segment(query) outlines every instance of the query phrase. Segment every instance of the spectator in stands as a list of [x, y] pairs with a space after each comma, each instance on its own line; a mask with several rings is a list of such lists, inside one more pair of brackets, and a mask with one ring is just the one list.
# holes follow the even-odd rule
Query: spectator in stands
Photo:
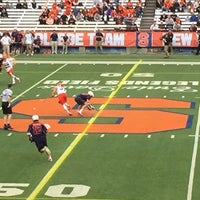
[[22, 4], [22, 8], [24, 9], [28, 9], [28, 4], [26, 0], [24, 0], [24, 2]]
[[166, 26], [167, 31], [168, 30], [172, 30], [173, 28], [174, 22], [173, 18], [169, 15], [167, 19], [165, 20]]
[[50, 37], [51, 43], [51, 53], [53, 54], [57, 54], [58, 44], [58, 35], [55, 30], [51, 33]]
[[192, 13], [196, 11], [195, 10], [193, 2], [190, 0], [186, 3], [187, 10]]
[[174, 21], [175, 22], [177, 17], [178, 17], [176, 13], [174, 12], [170, 15], [171, 17]]
[[164, 22], [165, 22], [165, 21], [168, 17], [168, 16], [164, 11], [163, 13], [160, 17], [160, 20]]
[[16, 9], [22, 9], [23, 7], [23, 6], [20, 1], [21, 0], [18, 0], [16, 5]]
[[27, 30], [25, 33], [24, 38], [24, 43], [26, 48], [26, 52], [27, 56], [32, 55], [33, 57], [33, 52], [32, 51], [33, 47], [34, 37], [31, 31]]
[[198, 16], [193, 12], [192, 12], [189, 19], [190, 22], [197, 22], [198, 20]]
[[83, 15], [84, 20], [87, 21], [88, 19], [88, 12], [89, 12], [87, 8], [84, 6], [84, 8], [80, 11]]
[[[185, 7], [186, 9], [186, 0], [180, 0], [179, 2], [180, 6], [179, 11], [180, 9], [180, 12], [184, 12]], [[182, 10], [183, 10], [183, 11], [182, 11]]]
[[175, 21], [173, 26], [173, 30], [176, 31], [180, 31], [181, 29], [181, 24], [176, 21]]
[[12, 41], [9, 33], [7, 32], [6, 31], [0, 41], [3, 47], [3, 54], [11, 55], [10, 54], [10, 46]]
[[162, 10], [165, 11], [170, 12], [172, 7], [172, 3], [171, 0], [164, 0], [164, 4]]
[[196, 11], [199, 15], [200, 11], [200, 3], [196, 8]]
[[64, 11], [62, 15], [60, 17], [62, 20], [63, 24], [66, 24], [68, 20], [68, 16], [66, 15], [66, 11]]
[[135, 12], [134, 10], [136, 17], [141, 17], [141, 16], [143, 13], [143, 2], [141, 0], [137, 0], [139, 1], [136, 3], [135, 9], [134, 7]]
[[82, 13], [80, 12], [79, 11], [76, 17], [76, 21], [80, 22], [83, 21], [84, 21], [84, 17]]
[[163, 6], [163, 1], [161, 0], [156, 0], [156, 8], [161, 9]]
[[71, 13], [74, 17], [75, 19], [76, 17], [80, 11], [77, 7], [78, 6], [73, 6], [72, 8], [72, 12]]
[[83, 3], [79, 2], [79, 0], [74, 0], [72, 3], [73, 6], [82, 6], [82, 4]]
[[99, 48], [102, 54], [103, 50], [102, 44], [104, 40], [104, 36], [102, 32], [100, 30], [99, 28], [96, 32], [95, 37], [95, 48], [96, 52], [97, 52]]
[[69, 24], [74, 25], [76, 24], [76, 21], [73, 15], [71, 13], [70, 16], [68, 20], [68, 24], [71, 25]]
[[7, 9], [11, 9], [11, 3], [7, 1], [5, 5], [6, 10]]
[[196, 13], [196, 9], [199, 5], [199, 0], [195, 0], [193, 4], [194, 4], [195, 11]]
[[192, 23], [189, 28], [189, 31], [192, 32], [196, 32], [197, 30], [197, 26], [193, 23]]
[[199, 18], [196, 24], [197, 28], [200, 28], [200, 20]]
[[162, 21], [160, 21], [159, 26], [158, 24], [159, 30], [163, 31], [166, 30], [166, 27], [164, 22]]
[[32, 0], [31, 5], [33, 9], [36, 9], [37, 7], [37, 2], [36, 4], [35, 0]]
[[11, 2], [9, 6], [10, 7], [6, 9], [15, 9], [15, 7], [13, 3]]
[[36, 54], [40, 53], [41, 49], [41, 39], [39, 35], [35, 38], [37, 39], [34, 39], [34, 44], [33, 42], [34, 49], [34, 53], [38, 53]]
[[42, 24], [47, 24], [46, 21], [47, 19], [48, 18], [42, 15], [40, 15], [39, 19], [39, 23]]
[[1, 13], [1, 18], [8, 18], [8, 13], [5, 7], [3, 7]]
[[150, 31], [151, 29], [153, 31], [158, 30], [158, 26], [156, 22], [153, 22], [150, 27]]
[[171, 11], [174, 12], [178, 12], [179, 11], [180, 5], [178, 0], [174, 0], [174, 2], [172, 4]]
[[65, 0], [64, 4], [65, 6], [66, 11], [65, 9], [66, 15], [70, 15], [71, 14], [72, 6], [72, 2], [69, 0]]
[[59, 0], [61, 1], [56, 5], [61, 9], [64, 9], [65, 6], [63, 0]]
[[182, 23], [182, 22], [181, 18], [177, 16], [175, 20], [175, 22], [176, 22], [181, 25]]
[[54, 24], [54, 20], [51, 15], [46, 19], [46, 24], [50, 25]]

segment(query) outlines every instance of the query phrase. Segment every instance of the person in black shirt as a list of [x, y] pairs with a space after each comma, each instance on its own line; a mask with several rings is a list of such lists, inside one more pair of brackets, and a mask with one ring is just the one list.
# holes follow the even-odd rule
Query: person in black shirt
[[87, 92], [89, 93], [82, 93], [78, 95], [75, 97], [75, 101], [78, 105], [78, 114], [82, 116], [84, 115], [82, 113], [83, 111], [86, 107], [90, 110], [95, 109], [95, 107], [91, 105], [90, 100], [93, 96], [94, 98], [94, 93], [91, 91]]
[[41, 39], [39, 35], [35, 38], [37, 39], [34, 39], [34, 44], [33, 42], [34, 48], [34, 52], [36, 53], [40, 53], [41, 47]]
[[104, 36], [102, 32], [98, 29], [95, 35], [95, 48], [97, 53], [98, 47], [102, 53], [103, 52], [102, 41], [103, 43]]
[[170, 30], [165, 34], [163, 35], [161, 39], [163, 40], [164, 44], [164, 46], [165, 58], [169, 58], [169, 54], [171, 53], [171, 55], [173, 50], [172, 49], [173, 35], [172, 31]]
[[68, 52], [68, 47], [70, 43], [70, 39], [67, 34], [67, 32], [63, 37], [63, 49], [62, 54], [67, 54]]
[[51, 46], [52, 54], [55, 54], [53, 53], [57, 54], [58, 42], [58, 35], [55, 30], [54, 32], [53, 30], [53, 32], [50, 37], [51, 41]]

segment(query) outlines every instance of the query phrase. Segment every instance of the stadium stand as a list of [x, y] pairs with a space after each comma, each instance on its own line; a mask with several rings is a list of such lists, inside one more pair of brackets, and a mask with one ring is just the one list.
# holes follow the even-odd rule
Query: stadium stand
[[[7, 10], [8, 14], [8, 18], [0, 18], [0, 31], [7, 30], [12, 30], [15, 28], [22, 30], [25, 30], [30, 29], [34, 31], [39, 30], [37, 31], [44, 30], [53, 30], [51, 29], [60, 30], [76, 31], [83, 30], [94, 30], [94, 31], [98, 29], [107, 30], [126, 30], [127, 28], [127, 24], [116, 24], [116, 22], [111, 18], [108, 23], [103, 23], [105, 22], [101, 20], [89, 21], [82, 21], [78, 22], [77, 21], [75, 25], [53, 25], [43, 25], [39, 23], [39, 17], [44, 9], [47, 7], [50, 8], [55, 1], [56, 0], [38, 0], [36, 1], [37, 5], [37, 9], [33, 9], [31, 4], [32, 0], [27, 0], [28, 8], [26, 9], [16, 9], [16, 5], [18, 0], [10, 0], [9, 3], [12, 3], [13, 8], [8, 8]], [[94, 5], [94, 0], [83, 0], [85, 1], [81, 1], [82, 5], [78, 7], [81, 8], [86, 7], [89, 9], [93, 7]], [[140, 28], [141, 18], [141, 16], [135, 19], [135, 24], [133, 24], [139, 28]], [[121, 5], [125, 5], [126, 2], [127, 1], [123, 0]], [[133, 3], [136, 5], [137, 0], [133, 0]], [[6, 4], [4, 2], [0, 4], [1, 6]], [[145, 4], [145, 0], [141, 1]], [[21, 0], [21, 3], [23, 3], [23, 0]], [[59, 1], [56, 2], [59, 3]]]
[[[176, 12], [176, 15], [180, 18], [181, 22], [181, 30], [189, 30], [189, 27], [195, 22], [191, 22], [189, 19], [191, 15], [191, 13], [186, 11], [187, 12]], [[167, 14], [165, 11], [163, 12], [161, 9], [156, 9], [155, 12], [154, 20], [159, 26], [160, 20], [161, 15], [163, 15], [163, 13], [166, 13], [167, 16], [171, 15], [174, 13], [172, 12], [167, 12]]]

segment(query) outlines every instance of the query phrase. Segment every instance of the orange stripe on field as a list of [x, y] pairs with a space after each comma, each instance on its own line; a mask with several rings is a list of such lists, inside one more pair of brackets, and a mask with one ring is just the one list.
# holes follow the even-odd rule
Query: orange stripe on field
[[[129, 134], [134, 133], [151, 133], [170, 130], [179, 129], [183, 129], [188, 127], [189, 116], [185, 114], [162, 111], [161, 108], [191, 108], [192, 104], [191, 102], [154, 98], [112, 98], [109, 104], [117, 105], [128, 105], [127, 109], [113, 110], [104, 109], [100, 114], [99, 118], [113, 117], [122, 119], [119, 123], [113, 124], [92, 124], [87, 133], [125, 133]], [[57, 98], [47, 98], [43, 99], [23, 100], [17, 103], [13, 108], [13, 112], [22, 114], [22, 118], [25, 114], [30, 117], [30, 119], [12, 119], [12, 125], [15, 131], [22, 132], [26, 132], [28, 126], [31, 122], [31, 117], [34, 114], [39, 114], [41, 122], [49, 124], [51, 127], [48, 131], [53, 133], [57, 132], [62, 133], [77, 133], [82, 132], [85, 128], [87, 124], [82, 122], [74, 124], [67, 122], [69, 117], [65, 111], [62, 107], [58, 102]], [[103, 104], [107, 98], [93, 98], [92, 101], [94, 104]], [[84, 110], [84, 117], [93, 117], [96, 111], [92, 110]], [[77, 113], [77, 110], [72, 109], [73, 114], [72, 118], [77, 118], [77, 123], [80, 117]], [[73, 98], [68, 98], [68, 102], [72, 107], [76, 106]], [[65, 123], [59, 123], [61, 119], [63, 118]], [[3, 120], [0, 120], [2, 124], [3, 124]], [[135, 109], [140, 108], [139, 111]], [[148, 110], [144, 109], [148, 108]], [[159, 108], [159, 110], [155, 109]]]

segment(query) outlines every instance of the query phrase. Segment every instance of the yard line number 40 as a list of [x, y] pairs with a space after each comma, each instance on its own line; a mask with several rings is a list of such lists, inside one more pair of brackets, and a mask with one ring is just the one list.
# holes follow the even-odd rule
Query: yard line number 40
[[[87, 195], [90, 189], [90, 187], [85, 185], [77, 184], [61, 184], [57, 185], [49, 186], [45, 194], [45, 196], [54, 197], [69, 197], [73, 198], [82, 197]], [[0, 197], [6, 197], [15, 196], [23, 194], [24, 190], [19, 188], [23, 187], [27, 187], [31, 184], [27, 183], [0, 183]], [[67, 188], [70, 188], [70, 192], [67, 194], [65, 193], [64, 195], [63, 191]]]

